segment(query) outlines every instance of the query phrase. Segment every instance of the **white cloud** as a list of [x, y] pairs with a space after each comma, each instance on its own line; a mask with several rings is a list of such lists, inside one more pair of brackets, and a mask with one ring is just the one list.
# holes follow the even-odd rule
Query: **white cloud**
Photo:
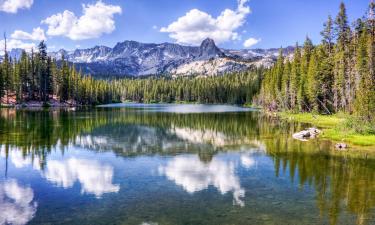
[[43, 29], [39, 27], [33, 29], [32, 33], [24, 32], [26, 31], [18, 30], [14, 31], [12, 35], [11, 34], [11, 38], [21, 40], [25, 40], [40, 41], [48, 39], [46, 37]]
[[225, 134], [211, 130], [196, 130], [188, 128], [184, 128], [175, 127], [175, 128], [170, 130], [170, 132], [174, 133], [176, 136], [184, 140], [197, 144], [205, 144], [205, 143], [214, 145], [215, 146], [224, 146], [229, 143], [227, 142], [229, 141]]
[[[9, 51], [12, 49], [18, 48], [23, 49], [28, 52], [30, 52], [32, 48], [36, 49], [36, 44], [34, 43], [28, 42], [24, 42], [20, 40], [12, 39], [8, 39], [7, 42], [7, 50]], [[4, 40], [0, 40], [0, 55], [4, 55]]]
[[[38, 156], [34, 156], [33, 158], [26, 156], [22, 153], [22, 151], [17, 148], [15, 148], [11, 147], [9, 153], [8, 151], [7, 156], [16, 168], [24, 168], [30, 166], [32, 166], [33, 169], [40, 170], [40, 163], [41, 161], [39, 157]], [[0, 157], [5, 158], [6, 158], [6, 153], [4, 145], [2, 146], [0, 146]]]
[[22, 225], [28, 223], [34, 216], [37, 210], [37, 202], [34, 201], [34, 194], [32, 189], [28, 187], [24, 187], [18, 184], [16, 180], [12, 179], [0, 184], [0, 224], [9, 224]]
[[[10, 50], [20, 48], [18, 49], [23, 49], [28, 52], [30, 52], [32, 48], [33, 49], [37, 49], [37, 45], [36, 45], [35, 41], [40, 41], [45, 40], [47, 39], [45, 35], [45, 33], [43, 29], [39, 27], [33, 29], [32, 33], [30, 33], [20, 30], [16, 30], [11, 34], [11, 38], [7, 40], [7, 50], [10, 51]], [[3, 39], [4, 40], [0, 40], [0, 55], [4, 55], [4, 44], [5, 40]]]
[[238, 176], [235, 175], [234, 163], [224, 161], [215, 157], [208, 163], [201, 162], [199, 158], [195, 156], [177, 156], [164, 167], [159, 168], [160, 173], [167, 176], [168, 179], [183, 187], [188, 193], [192, 193], [206, 189], [211, 185], [218, 189], [221, 194], [225, 194], [229, 192], [233, 192], [233, 202], [237, 205], [244, 206], [245, 204], [242, 198], [245, 197], [245, 190], [241, 187]]
[[242, 166], [246, 168], [246, 169], [250, 169], [252, 167], [256, 164], [256, 161], [249, 155], [242, 155], [240, 159], [241, 159], [241, 162]]
[[60, 161], [54, 160], [50, 160], [47, 166], [47, 170], [44, 175], [46, 178], [56, 184], [65, 188], [72, 187], [76, 181], [80, 182], [83, 193], [90, 193], [94, 195], [99, 198], [105, 193], [118, 192], [121, 186], [112, 184], [113, 172], [113, 167], [108, 165], [101, 165], [98, 161], [92, 160], [73, 158], [69, 158], [71, 159]]
[[245, 5], [249, 0], [238, 0], [238, 8], [234, 11], [230, 9], [226, 9], [216, 18], [205, 12], [196, 9], [192, 9], [183, 16], [179, 18], [168, 26], [160, 29], [161, 32], [169, 33], [169, 36], [174, 39], [179, 43], [186, 44], [199, 44], [206, 38], [211, 38], [215, 40], [215, 42], [220, 43], [231, 40], [239, 40], [239, 34], [235, 31], [239, 28], [246, 22], [246, 16], [251, 12], [250, 7]]
[[32, 6], [33, 2], [33, 0], [0, 0], [0, 11], [3, 11], [9, 13], [18, 13], [16, 12], [20, 9], [28, 9]]
[[101, 1], [99, 1], [95, 4], [82, 5], [83, 9], [83, 15], [79, 18], [72, 12], [66, 9], [63, 13], [59, 13], [51, 16], [42, 21], [43, 24], [47, 24], [48, 26], [47, 34], [51, 36], [65, 36], [73, 40], [81, 40], [86, 39], [97, 38], [104, 34], [109, 34], [115, 30], [115, 22], [113, 18], [115, 14], [121, 14], [122, 10], [120, 6], [111, 5], [107, 5]]
[[249, 48], [255, 45], [261, 41], [261, 39], [251, 38], [250, 38], [246, 40], [243, 45], [245, 46], [243, 47]]

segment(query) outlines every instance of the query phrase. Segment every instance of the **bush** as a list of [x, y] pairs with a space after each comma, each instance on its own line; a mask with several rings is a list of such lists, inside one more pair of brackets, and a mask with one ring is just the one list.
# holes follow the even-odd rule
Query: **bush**
[[348, 116], [344, 123], [339, 127], [342, 129], [344, 129], [350, 132], [351, 131], [362, 134], [375, 134], [375, 121], [371, 122], [370, 122], [354, 116]]

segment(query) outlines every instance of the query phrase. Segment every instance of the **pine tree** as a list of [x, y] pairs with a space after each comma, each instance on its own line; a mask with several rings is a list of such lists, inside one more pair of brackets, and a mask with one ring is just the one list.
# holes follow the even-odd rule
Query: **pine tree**
[[290, 88], [291, 70], [291, 64], [289, 60], [287, 60], [286, 64], [285, 64], [282, 78], [281, 85], [281, 95], [286, 109], [289, 110], [290, 108]]
[[27, 95], [29, 83], [28, 80], [29, 69], [30, 71], [28, 57], [26, 51], [22, 51], [21, 58], [19, 64], [20, 62], [20, 100], [21, 102], [24, 101], [24, 97]]
[[291, 66], [291, 70], [290, 87], [290, 98], [291, 108], [295, 110], [297, 105], [298, 107], [297, 96], [300, 83], [301, 69], [301, 52], [297, 42], [294, 53], [294, 59]]
[[334, 42], [333, 25], [333, 21], [331, 16], [328, 16], [328, 18], [327, 22], [324, 23], [324, 29], [321, 33], [322, 38], [323, 38], [322, 42], [324, 46], [325, 46], [328, 53], [331, 54], [333, 49]]
[[10, 72], [11, 74], [10, 67], [10, 62], [8, 53], [7, 48], [7, 43], [6, 34], [4, 34], [4, 57], [2, 65], [3, 83], [3, 87], [5, 94], [6, 99], [6, 103], [9, 104], [9, 92], [11, 88], [11, 82]]
[[356, 96], [355, 109], [356, 114], [363, 120], [368, 122], [375, 121], [375, 66], [375, 5], [373, 1], [370, 4], [367, 22], [368, 32], [366, 30], [362, 32], [359, 39], [357, 52], [356, 65], [359, 77], [359, 86], [357, 90]]
[[333, 111], [333, 93], [332, 88], [333, 90], [334, 77], [333, 72], [334, 62], [331, 54], [327, 51], [330, 51], [323, 45], [322, 47], [318, 48], [317, 53], [317, 57], [320, 61], [319, 65], [318, 78], [319, 96], [317, 100], [320, 107], [320, 110], [327, 114], [331, 114]]
[[347, 82], [349, 78], [349, 70], [348, 66], [349, 62], [349, 55], [350, 33], [350, 28], [348, 24], [348, 20], [347, 17], [345, 4], [342, 2], [340, 5], [340, 9], [339, 13], [336, 18], [335, 25], [336, 25], [335, 29], [337, 42], [335, 50], [335, 68], [334, 73], [335, 77], [334, 90], [334, 102], [335, 110], [338, 111], [340, 110], [338, 109], [347, 110], [348, 105], [347, 98]]
[[314, 47], [311, 40], [307, 37], [304, 43], [303, 52], [301, 60], [300, 80], [298, 88], [297, 97], [297, 101], [299, 106], [299, 110], [302, 111], [311, 110], [308, 106], [307, 98], [306, 93], [307, 89], [306, 85], [307, 81], [307, 75], [309, 67], [310, 58]]
[[319, 88], [319, 62], [318, 53], [317, 55], [318, 50], [313, 50], [311, 56], [309, 63], [308, 70], [306, 78], [306, 86], [305, 84], [306, 92], [306, 98], [310, 107], [316, 111], [320, 110], [319, 109], [318, 107], [319, 105], [317, 101]]
[[3, 70], [1, 66], [0, 67], [0, 106], [1, 104], [1, 100], [4, 95], [5, 91], [4, 93], [5, 86], [4, 83], [4, 79]]
[[41, 41], [38, 47], [39, 49], [39, 54], [38, 52], [39, 58], [39, 77], [40, 85], [39, 83], [40, 96], [39, 96], [42, 101], [46, 103], [49, 99], [49, 95], [51, 92], [51, 86], [50, 88], [51, 82], [51, 68], [50, 70], [51, 65], [51, 61], [47, 55], [47, 47], [43, 40]]

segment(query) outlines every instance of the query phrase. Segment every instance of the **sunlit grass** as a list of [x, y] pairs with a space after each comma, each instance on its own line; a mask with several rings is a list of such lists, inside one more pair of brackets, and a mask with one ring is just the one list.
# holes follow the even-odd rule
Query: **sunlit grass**
[[368, 134], [348, 133], [346, 131], [342, 131], [335, 129], [324, 129], [324, 131], [322, 135], [322, 137], [337, 141], [339, 141], [351, 143], [355, 145], [364, 146], [375, 146], [375, 135]]
[[305, 123], [309, 123], [322, 128], [331, 128], [340, 124], [345, 122], [345, 120], [344, 116], [340, 115], [318, 115], [310, 113], [300, 113], [296, 114], [284, 112], [279, 114], [283, 119], [287, 119]]
[[360, 146], [375, 146], [375, 134], [368, 133], [364, 133], [364, 134], [356, 132], [352, 129], [345, 127], [345, 125], [348, 119], [345, 114], [327, 115], [317, 115], [310, 113], [301, 113], [295, 114], [293, 113], [283, 112], [279, 114], [281, 118], [304, 123], [309, 123], [319, 128], [323, 129], [322, 137], [332, 140], [341, 142], [345, 142]]

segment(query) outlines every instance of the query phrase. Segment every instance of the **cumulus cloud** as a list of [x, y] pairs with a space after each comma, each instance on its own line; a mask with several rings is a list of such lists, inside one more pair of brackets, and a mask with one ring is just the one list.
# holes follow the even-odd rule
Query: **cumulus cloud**
[[249, 48], [255, 45], [261, 41], [261, 39], [251, 38], [250, 38], [246, 40], [243, 45], [245, 46], [243, 47]]
[[32, 189], [28, 187], [24, 187], [19, 184], [16, 180], [12, 179], [0, 184], [0, 224], [9, 224], [22, 225], [28, 223], [34, 216], [37, 210], [37, 202], [34, 201], [34, 194]]
[[60, 161], [56, 160], [52, 160], [48, 162], [46, 174], [45, 172], [44, 176], [49, 180], [56, 184], [65, 188], [72, 187], [76, 181], [80, 182], [83, 193], [90, 193], [94, 195], [99, 198], [105, 193], [118, 192], [121, 186], [112, 184], [113, 172], [113, 167], [106, 165], [101, 165], [98, 161], [92, 160], [73, 158], [69, 158], [71, 159]]
[[97, 38], [104, 34], [109, 34], [115, 30], [114, 14], [121, 14], [122, 10], [120, 6], [110, 5], [106, 4], [99, 0], [96, 4], [83, 4], [83, 15], [79, 18], [72, 12], [66, 9], [63, 13], [59, 13], [51, 16], [42, 21], [43, 24], [47, 24], [48, 26], [47, 34], [51, 36], [65, 36], [73, 40], [82, 40], [86, 39]]
[[249, 0], [238, 0], [238, 6], [236, 10], [226, 9], [216, 18], [205, 12], [196, 9], [192, 9], [183, 16], [179, 18], [174, 22], [167, 26], [160, 29], [161, 32], [169, 33], [169, 36], [174, 39], [179, 43], [186, 44], [199, 44], [207, 37], [214, 39], [218, 44], [226, 41], [239, 39], [239, 34], [235, 31], [239, 28], [246, 22], [246, 16], [251, 12], [250, 8], [246, 4]]
[[206, 189], [211, 185], [218, 189], [221, 194], [225, 194], [229, 192], [233, 192], [233, 201], [235, 205], [245, 206], [245, 204], [242, 198], [245, 197], [245, 190], [241, 187], [238, 176], [235, 175], [234, 164], [230, 162], [226, 162], [215, 157], [208, 163], [201, 162], [197, 156], [177, 156], [165, 166], [160, 167], [159, 171], [162, 175], [166, 175], [168, 179], [183, 187], [188, 193], [192, 193]]
[[[32, 51], [30, 50], [32, 49], [36, 49], [36, 44], [31, 42], [24, 42], [20, 40], [13, 39], [9, 39], [8, 41], [7, 39], [7, 50], [10, 51], [11, 49], [15, 49], [18, 48], [23, 49], [28, 52]], [[4, 55], [4, 40], [0, 40], [0, 55]]]
[[47, 39], [45, 35], [45, 33], [43, 29], [39, 27], [33, 29], [32, 33], [30, 33], [20, 30], [15, 30], [11, 36], [11, 38], [15, 39], [24, 40], [40, 41], [45, 40]]
[[3, 11], [9, 13], [18, 13], [16, 12], [20, 9], [28, 9], [32, 6], [33, 2], [33, 0], [0, 0], [0, 11]]

